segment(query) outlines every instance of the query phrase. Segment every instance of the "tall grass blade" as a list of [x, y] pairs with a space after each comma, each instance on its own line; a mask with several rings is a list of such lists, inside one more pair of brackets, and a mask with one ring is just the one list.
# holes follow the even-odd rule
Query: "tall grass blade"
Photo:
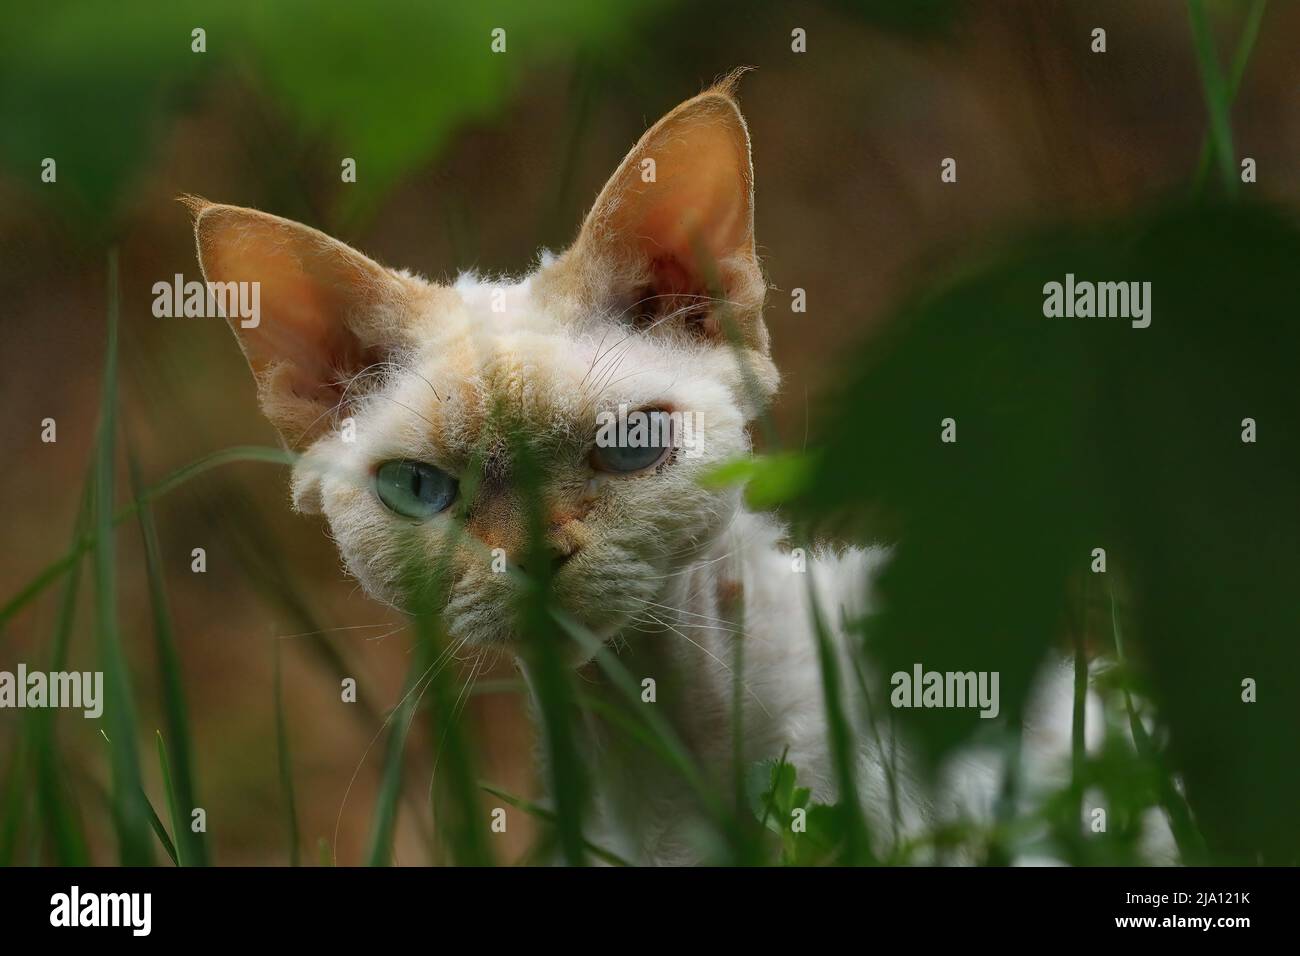
[[[37, 800], [42, 809], [40, 822], [53, 853], [54, 863], [63, 866], [83, 866], [89, 863], [87, 845], [75, 804], [75, 791], [65, 783], [56, 734], [57, 709], [43, 708], [29, 711], [25, 728], [30, 740], [30, 752], [34, 758]], [[51, 673], [66, 671], [68, 650], [75, 618], [81, 578], [81, 562], [77, 561], [65, 580], [59, 602], [48, 668]], [[93, 491], [93, 469], [83, 485], [82, 499], [74, 526], [74, 540], [83, 534], [89, 522]]]
[[[138, 799], [146, 815], [148, 825], [155, 835], [166, 854], [174, 864], [179, 865], [179, 859], [175, 845], [143, 788], [137, 790]], [[111, 815], [116, 812], [115, 807], [117, 797], [113, 793], [100, 790], [99, 794], [104, 800]], [[111, 754], [114, 749], [111, 738], [101, 729], [100, 734], [109, 746]]]
[[1210, 136], [1224, 189], [1229, 196], [1235, 196], [1238, 185], [1229, 114], [1230, 97], [1219, 64], [1206, 14], [1203, 0], [1187, 0], [1195, 49], [1210, 121]]
[[[133, 516], [141, 503], [154, 501], [208, 471], [230, 463], [251, 461], [292, 465], [297, 456], [284, 450], [254, 446], [238, 446], [213, 453], [176, 470], [161, 482], [145, 490], [137, 500], [126, 506], [112, 516], [109, 527], [114, 528]], [[78, 539], [69, 551], [43, 569], [0, 608], [0, 637], [3, 637], [3, 626], [47, 587], [70, 569], [79, 557], [93, 549], [100, 540], [97, 521], [94, 531]]]
[[31, 791], [25, 776], [28, 763], [28, 753], [32, 745], [27, 736], [21, 736], [10, 757], [3, 803], [0, 809], [0, 866], [13, 866], [18, 853], [20, 837], [26, 829], [25, 825]]
[[844, 862], [850, 865], [875, 863], [870, 843], [869, 833], [858, 793], [855, 756], [857, 752], [854, 733], [844, 714], [839, 661], [815, 591], [811, 569], [804, 572], [820, 665], [829, 742], [839, 791], [839, 803], [844, 832]]
[[[491, 784], [481, 783], [480, 789], [500, 799], [509, 805], [553, 826], [557, 824], [556, 814], [542, 806], [512, 794]], [[611, 851], [599, 846], [584, 838], [585, 849], [594, 857], [610, 865], [624, 867], [632, 866], [630, 863]]]
[[300, 842], [298, 816], [286, 717], [283, 700], [283, 684], [280, 643], [278, 639], [274, 643], [274, 705], [278, 770], [286, 816], [286, 827], [288, 832], [290, 865], [296, 867], [300, 865]]
[[[1122, 690], [1130, 729], [1138, 755], [1159, 768], [1159, 796], [1182, 861], [1186, 865], [1203, 865], [1207, 862], [1208, 852], [1204, 839], [1192, 817], [1190, 808], [1166, 769], [1135, 708], [1129, 689], [1125, 686]], [[1127, 666], [1122, 635], [1113, 590], [1110, 595], [1112, 629], [1117, 662], [1122, 669]]]
[[1089, 611], [1087, 579], [1084, 579], [1081, 621], [1075, 633], [1073, 669], [1073, 688], [1071, 742], [1071, 785], [1079, 814], [1077, 819], [1082, 822], [1084, 806], [1084, 782], [1087, 761], [1086, 738], [1086, 707], [1089, 671], [1089, 664], [1086, 651], [1088, 615]]
[[517, 431], [512, 436], [513, 464], [527, 511], [528, 533], [526, 564], [529, 579], [518, 615], [519, 631], [525, 650], [525, 671], [535, 695], [545, 751], [544, 765], [549, 775], [557, 822], [556, 836], [565, 861], [571, 866], [584, 865], [587, 857], [582, 828], [588, 792], [587, 772], [580, 760], [573, 729], [573, 719], [577, 712], [570, 671], [562, 655], [564, 638], [551, 617], [553, 563], [546, 544], [547, 517], [543, 498], [542, 467], [525, 435]]
[[113, 815], [120, 861], [123, 865], [149, 865], [153, 860], [147, 833], [150, 812], [143, 794], [139, 759], [136, 745], [133, 697], [128, 669], [118, 637], [115, 540], [113, 530], [119, 303], [117, 249], [109, 252], [108, 334], [95, 471], [95, 508], [96, 538], [94, 548], [97, 625], [100, 664], [104, 674], [104, 722], [118, 743], [112, 747]]
[[[1235, 99], [1256, 42], [1264, 13], [1267, 7], [1267, 0], [1253, 0], [1247, 13], [1232, 65], [1231, 71], [1227, 79], [1227, 99], [1230, 106]], [[1194, 196], [1202, 193], [1212, 165], [1216, 156], [1212, 141], [1207, 134], [1203, 141], [1194, 180], [1193, 190]]]
[[737, 822], [736, 814], [729, 811], [719, 794], [704, 776], [693, 757], [671, 725], [657, 709], [641, 706], [641, 687], [610, 647], [561, 609], [553, 608], [551, 613], [557, 625], [587, 653], [625, 702], [632, 706], [631, 713], [639, 715], [644, 726], [643, 734], [631, 734], [639, 739], [646, 739], [645, 734], [655, 741], [653, 752], [667, 760], [693, 792], [711, 821], [731, 842], [739, 857], [744, 858], [744, 834]]
[[182, 809], [183, 805], [178, 803], [177, 796], [167, 755], [167, 751], [162, 734], [159, 730], [156, 734], [157, 750], [161, 775], [164, 786], [165, 797], [175, 839], [174, 843], [175, 861], [178, 866], [192, 865], [192, 861], [186, 857], [185, 841], [181, 837], [182, 832], [192, 829], [187, 825], [186, 815]]
[[[494, 862], [486, 835], [489, 831], [482, 818], [472, 752], [460, 722], [461, 714], [458, 704], [462, 689], [455, 686], [446, 666], [434, 666], [426, 687], [433, 725], [438, 731], [439, 742], [435, 756], [434, 778], [431, 782], [435, 824], [439, 834], [450, 849], [451, 862], [459, 865], [488, 866]], [[425, 659], [440, 660], [445, 643], [437, 616], [425, 611], [415, 616], [417, 638], [423, 647]]]
[[[175, 800], [171, 800], [169, 783], [169, 803], [173, 803], [173, 829], [181, 865], [203, 866], [208, 864], [207, 849], [203, 834], [193, 832], [192, 826], [182, 824], [199, 804], [194, 777], [188, 716], [179, 655], [176, 648], [173, 621], [167, 598], [157, 535], [150, 506], [140, 499], [141, 485], [136, 457], [128, 450], [129, 471], [138, 508], [137, 517], [143, 542], [157, 656], [163, 694], [163, 705], [167, 734], [171, 741], [171, 759], [175, 766]], [[163, 737], [159, 733], [159, 748], [163, 747]], [[177, 807], [184, 810], [184, 814], [177, 813]]]
[[401, 702], [391, 717], [380, 787], [372, 820], [366, 855], [367, 866], [389, 866], [393, 850], [392, 845], [397, 816], [397, 805], [401, 796], [405, 745], [416, 708], [420, 699], [420, 687], [425, 676], [435, 664], [424, 652], [417, 656], [408, 673]]

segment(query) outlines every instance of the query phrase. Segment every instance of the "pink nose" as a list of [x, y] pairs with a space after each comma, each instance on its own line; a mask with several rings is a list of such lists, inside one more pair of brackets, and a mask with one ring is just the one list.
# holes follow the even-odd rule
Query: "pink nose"
[[[528, 562], [530, 546], [527, 515], [514, 495], [494, 495], [475, 503], [465, 525], [468, 531], [490, 548], [501, 548], [510, 561], [522, 567]], [[550, 512], [544, 546], [553, 568], [557, 568], [578, 552], [586, 544], [587, 530], [578, 513], [572, 509], [554, 509]]]

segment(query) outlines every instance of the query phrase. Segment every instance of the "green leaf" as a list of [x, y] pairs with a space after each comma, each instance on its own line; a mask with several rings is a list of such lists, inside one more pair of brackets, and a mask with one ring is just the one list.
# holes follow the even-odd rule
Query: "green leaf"
[[[839, 859], [848, 834], [856, 824], [842, 805], [829, 805], [812, 801], [810, 789], [796, 786], [797, 771], [783, 756], [779, 759], [766, 759], [751, 764], [746, 773], [747, 794], [751, 811], [765, 828], [781, 837], [781, 862], [787, 866], [823, 865]], [[801, 833], [794, 830], [796, 811], [803, 811]]]
[[[636, 37], [645, 14], [667, 7], [663, 0], [627, 0], [618, 4], [593, 4], [580, 0], [554, 0], [544, 5], [515, 0], [489, 5], [378, 0], [368, 4], [321, 4], [313, 0], [233, 0], [216, 6], [193, 0], [176, 0], [163, 6], [71, 0], [54, 10], [36, 4], [10, 13], [0, 46], [0, 158], [41, 201], [54, 202], [94, 233], [107, 235], [132, 184], [150, 168], [150, 155], [202, 90], [250, 89], [270, 100], [259, 107], [275, 116], [275, 144], [262, 145], [257, 127], [246, 133], [261, 162], [283, 164], [283, 157], [313, 147], [357, 160], [357, 182], [342, 185], [336, 165], [336, 226], [371, 212], [402, 178], [433, 158], [463, 124], [487, 119], [499, 112], [532, 65], [572, 57], [575, 48], [598, 49], [608, 55]], [[40, 164], [46, 156], [58, 160], [59, 190], [39, 183]], [[492, 52], [492, 30], [506, 28], [506, 53]], [[191, 30], [206, 29], [206, 52], [192, 51]]]
[[[873, 695], [888, 700], [888, 675], [921, 664], [929, 671], [998, 671], [1003, 720], [1018, 721], [1039, 662], [1063, 633], [1071, 591], [1090, 570], [1091, 549], [1102, 546], [1131, 599], [1128, 664], [1137, 669], [1170, 733], [1169, 760], [1217, 859], [1300, 861], [1300, 831], [1293, 819], [1300, 800], [1300, 767], [1292, 757], [1300, 731], [1300, 611], [1293, 584], [1300, 566], [1300, 410], [1294, 374], [1300, 327], [1286, 318], [1294, 309], [1294, 263], [1300, 260], [1300, 235], [1293, 220], [1260, 206], [1170, 208], [1125, 222], [1044, 233], [1005, 250], [978, 270], [904, 305], [884, 336], [862, 351], [829, 407], [824, 450], [807, 490], [788, 507], [811, 525], [894, 545], [889, 563], [874, 584], [876, 612], [866, 621], [865, 647], [877, 664]], [[1151, 325], [1140, 329], [1124, 318], [1045, 317], [1044, 286], [1071, 274], [1083, 280], [1151, 283]], [[974, 709], [897, 709], [933, 763], [988, 725]], [[1242, 702], [1242, 680], [1258, 681], [1259, 701]], [[955, 419], [957, 442], [941, 442], [941, 421]], [[1258, 441], [1241, 441], [1245, 418], [1258, 422]]]
[[793, 499], [808, 490], [817, 465], [817, 458], [813, 454], [788, 452], [766, 456], [756, 456], [734, 459], [716, 466], [701, 476], [700, 482], [704, 487], [717, 489], [742, 484], [746, 486], [745, 498], [748, 505], [758, 510], [768, 509]]

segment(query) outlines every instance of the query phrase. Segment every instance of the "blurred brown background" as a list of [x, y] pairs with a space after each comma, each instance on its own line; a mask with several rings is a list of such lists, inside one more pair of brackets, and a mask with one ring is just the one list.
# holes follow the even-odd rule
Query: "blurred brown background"
[[[867, 341], [899, 296], [993, 250], [1000, 239], [1043, 221], [1103, 219], [1187, 190], [1207, 124], [1183, 2], [1026, 2], [935, 4], [929, 23], [881, 15], [882, 4], [643, 4], [617, 46], [554, 42], [519, 66], [494, 105], [460, 122], [373, 203], [348, 204], [338, 162], [353, 152], [328, 126], [307, 129], [285, 117], [253, 68], [217, 68], [154, 118], [148, 165], [121, 194], [111, 215], [95, 221], [48, 200], [34, 164], [0, 178], [0, 295], [4, 349], [0, 438], [9, 453], [0, 483], [6, 508], [0, 550], [0, 594], [6, 599], [66, 549], [96, 428], [105, 327], [105, 248], [121, 246], [123, 422], [149, 483], [217, 448], [274, 442], [236, 344], [220, 320], [153, 318], [151, 285], [176, 274], [199, 278], [187, 213], [173, 198], [182, 192], [265, 209], [332, 232], [383, 262], [447, 280], [463, 269], [515, 273], [529, 269], [538, 247], [563, 248], [607, 175], [650, 122], [734, 66], [754, 65], [739, 94], [753, 135], [759, 244], [772, 287], [767, 316], [784, 384], [776, 415], [784, 441], [798, 444], [851, 344]], [[308, 862], [338, 834], [338, 862], [358, 862], [369, 826], [383, 744], [366, 749], [399, 697], [413, 639], [393, 613], [368, 600], [344, 573], [320, 520], [290, 513], [284, 469], [249, 463], [212, 472], [159, 502], [156, 513], [186, 679], [201, 796], [219, 863], [285, 863], [287, 842], [273, 724], [273, 649], [280, 644], [301, 833]], [[1258, 161], [1258, 194], [1294, 204], [1298, 188], [1300, 5], [1272, 3], [1232, 113], [1237, 152]], [[515, 793], [535, 795], [529, 728], [516, 692], [480, 693], [468, 705], [480, 746], [480, 775]], [[143, 748], [161, 720], [139, 535], [129, 522], [118, 535], [123, 637], [133, 661]], [[266, 546], [357, 681], [364, 706], [340, 704], [338, 682], [290, 610], [259, 587], [255, 556]], [[41, 660], [55, 610], [49, 593], [13, 621], [0, 645], [0, 669]], [[106, 780], [106, 761], [94, 722], [63, 718], [59, 736], [90, 779]], [[436, 743], [417, 731], [408, 749], [408, 809], [425, 798]], [[397, 841], [398, 862], [424, 862], [427, 815], [402, 812]], [[1246, 4], [1210, 4], [1222, 61], [1230, 59]], [[498, 857], [517, 859], [532, 833], [524, 816], [513, 812]], [[94, 639], [84, 602], [72, 659], [90, 668]], [[379, 14], [356, 45], [380, 44], [400, 25]], [[0, 712], [0, 755], [14, 736], [16, 714]], [[191, 548], [207, 549], [207, 574], [190, 573]], [[790, 289], [807, 289], [808, 313], [790, 312]], [[40, 443], [40, 421], [57, 419], [58, 443]], [[1090, 53], [1091, 29], [1107, 29], [1107, 53]], [[939, 182], [944, 157], [957, 159], [958, 183]], [[807, 53], [790, 52], [792, 28], [807, 30]], [[413, 88], [400, 110], [419, 111], [427, 93]], [[511, 51], [528, 48], [528, 28], [510, 33]], [[249, 515], [256, 534], [233, 529]]]

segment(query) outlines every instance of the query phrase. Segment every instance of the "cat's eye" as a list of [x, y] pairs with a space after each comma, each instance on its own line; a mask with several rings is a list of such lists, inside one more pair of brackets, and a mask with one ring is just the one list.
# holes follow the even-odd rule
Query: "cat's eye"
[[598, 430], [596, 445], [590, 454], [590, 464], [598, 471], [615, 474], [630, 474], [650, 470], [667, 458], [672, 449], [672, 424], [669, 412], [651, 409], [634, 411], [621, 418], [612, 418]]
[[375, 491], [381, 502], [392, 511], [402, 516], [417, 520], [425, 520], [445, 510], [455, 499], [458, 485], [456, 479], [436, 467], [423, 462], [411, 460], [391, 460], [380, 465], [375, 474]]

